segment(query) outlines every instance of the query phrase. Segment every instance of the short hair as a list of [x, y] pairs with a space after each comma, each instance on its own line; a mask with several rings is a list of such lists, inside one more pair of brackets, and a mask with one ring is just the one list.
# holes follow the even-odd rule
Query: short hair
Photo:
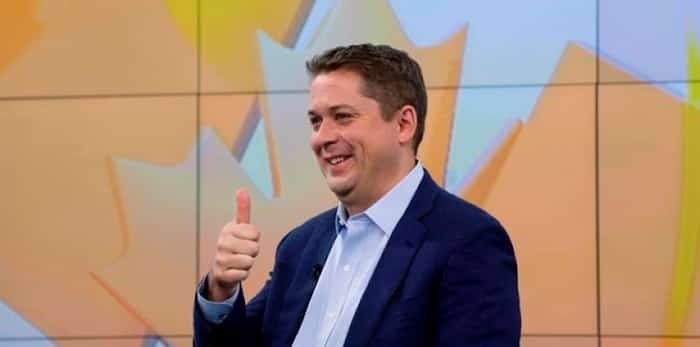
[[423, 138], [427, 108], [427, 93], [420, 65], [405, 52], [386, 45], [365, 44], [352, 45], [335, 47], [315, 56], [306, 62], [306, 69], [312, 77], [337, 70], [344, 69], [358, 73], [364, 80], [364, 87], [361, 93], [366, 96], [375, 99], [380, 105], [384, 119], [389, 121], [394, 112], [405, 105], [410, 105], [415, 108], [417, 115], [417, 123], [416, 132], [413, 139], [413, 149], [417, 153], [418, 147]]

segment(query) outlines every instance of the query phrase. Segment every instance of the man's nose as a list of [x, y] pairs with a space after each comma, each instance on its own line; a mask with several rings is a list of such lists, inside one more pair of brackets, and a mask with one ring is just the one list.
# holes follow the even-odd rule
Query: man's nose
[[337, 140], [338, 136], [337, 128], [330, 122], [326, 121], [321, 124], [317, 130], [314, 135], [314, 139], [317, 145], [321, 145], [321, 146], [329, 144], [334, 142]]

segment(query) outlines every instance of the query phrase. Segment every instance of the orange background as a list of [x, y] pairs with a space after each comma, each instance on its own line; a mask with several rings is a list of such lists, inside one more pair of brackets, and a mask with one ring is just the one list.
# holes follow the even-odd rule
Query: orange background
[[[487, 209], [502, 221], [514, 242], [519, 265], [523, 323], [523, 346], [700, 346], [700, 286], [694, 285], [700, 269], [700, 209], [686, 201], [698, 201], [697, 153], [698, 123], [700, 60], [689, 51], [687, 79], [648, 80], [586, 43], [568, 40], [542, 83], [464, 85], [461, 76], [472, 34], [481, 28], [462, 24], [430, 46], [412, 42], [390, 2], [336, 0], [319, 23], [306, 47], [295, 47], [316, 3], [304, 0], [247, 2], [176, 0], [154, 1], [49, 1], [31, 0], [0, 5], [0, 184], [0, 346], [94, 346], [191, 345], [191, 306], [196, 283], [208, 269], [217, 232], [234, 215], [233, 193], [237, 187], [248, 187], [253, 197], [253, 220], [263, 232], [262, 253], [245, 290], [258, 291], [268, 273], [277, 242], [292, 227], [334, 204], [308, 147], [304, 60], [330, 46], [365, 41], [388, 43], [407, 51], [421, 63], [429, 89], [427, 132], [418, 157], [436, 179], [454, 193]], [[464, 119], [465, 98], [496, 98], [507, 105], [524, 93], [537, 93], [534, 104], [506, 122], [468, 177], [450, 186], [448, 176], [459, 175], [448, 163], [466, 135], [456, 123]]]

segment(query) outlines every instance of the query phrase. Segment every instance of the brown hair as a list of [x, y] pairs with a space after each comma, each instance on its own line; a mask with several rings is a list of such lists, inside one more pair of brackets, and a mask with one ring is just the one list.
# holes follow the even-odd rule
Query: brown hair
[[427, 93], [419, 64], [405, 52], [386, 45], [358, 44], [333, 48], [315, 56], [305, 63], [307, 70], [313, 78], [320, 74], [342, 69], [346, 69], [358, 73], [365, 80], [365, 86], [361, 92], [366, 96], [375, 99], [381, 106], [383, 117], [387, 120], [400, 108], [405, 105], [410, 105], [415, 108], [417, 115], [417, 126], [413, 141], [413, 148], [416, 153], [423, 136], [427, 109]]

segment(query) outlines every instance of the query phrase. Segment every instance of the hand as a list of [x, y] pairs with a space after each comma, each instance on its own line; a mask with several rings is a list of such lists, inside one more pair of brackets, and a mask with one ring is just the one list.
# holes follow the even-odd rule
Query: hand
[[213, 264], [208, 276], [209, 300], [218, 301], [224, 301], [232, 295], [241, 282], [247, 278], [259, 251], [259, 240], [260, 234], [250, 222], [250, 198], [246, 190], [240, 188], [236, 193], [236, 219], [224, 226], [218, 237]]

